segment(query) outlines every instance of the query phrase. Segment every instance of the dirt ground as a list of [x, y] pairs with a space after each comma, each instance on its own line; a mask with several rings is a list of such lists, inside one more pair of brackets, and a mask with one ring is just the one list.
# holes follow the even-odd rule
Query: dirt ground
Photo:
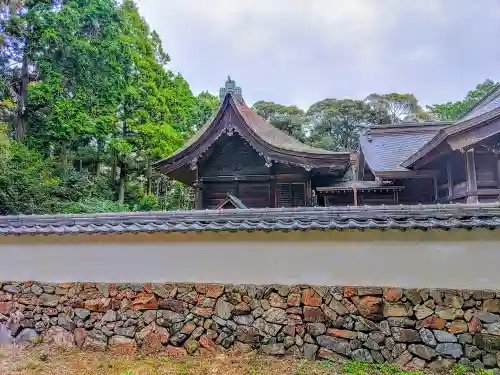
[[[33, 347], [22, 348], [18, 347], [6, 347], [0, 348], [0, 375], [213, 375], [217, 374], [226, 375], [329, 375], [340, 374], [367, 375], [414, 375], [423, 373], [416, 371], [403, 371], [388, 365], [370, 365], [353, 362], [347, 362], [341, 359], [334, 361], [308, 361], [303, 359], [262, 357], [252, 353], [244, 355], [233, 353], [220, 353], [196, 357], [174, 358], [162, 356], [120, 355], [105, 352], [97, 353], [85, 352], [78, 350], [60, 350], [41, 345], [37, 345]], [[443, 373], [457, 375], [465, 375], [465, 371], [455, 368]]]

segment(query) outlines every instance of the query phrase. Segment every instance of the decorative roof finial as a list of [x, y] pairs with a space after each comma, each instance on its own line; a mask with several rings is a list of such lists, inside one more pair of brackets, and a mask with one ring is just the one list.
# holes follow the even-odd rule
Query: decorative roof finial
[[219, 97], [221, 101], [223, 100], [227, 93], [231, 93], [234, 98], [238, 100], [243, 102], [242, 91], [240, 87], [237, 87], [235, 81], [231, 79], [230, 75], [228, 75], [228, 77], [224, 87], [220, 89]]

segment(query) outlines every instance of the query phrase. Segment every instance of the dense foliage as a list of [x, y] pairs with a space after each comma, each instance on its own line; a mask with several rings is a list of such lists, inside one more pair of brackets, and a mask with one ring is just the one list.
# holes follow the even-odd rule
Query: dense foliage
[[[210, 119], [219, 102], [219, 98], [206, 91], [194, 96], [186, 80], [168, 69], [170, 58], [163, 48], [159, 37], [140, 16], [136, 4], [131, 0], [2, 0], [0, 8], [0, 214], [69, 212], [73, 213], [136, 210], [166, 210], [191, 208], [194, 202], [191, 189], [152, 171], [152, 162], [170, 154]], [[465, 96], [463, 101], [432, 106], [424, 110], [412, 94], [373, 94], [364, 100], [338, 99], [324, 99], [314, 104], [306, 111], [296, 107], [261, 101], [254, 104], [255, 110], [278, 128], [306, 143], [332, 150], [356, 149], [358, 132], [366, 125], [430, 119], [455, 119], [495, 85], [493, 81], [486, 81]]]

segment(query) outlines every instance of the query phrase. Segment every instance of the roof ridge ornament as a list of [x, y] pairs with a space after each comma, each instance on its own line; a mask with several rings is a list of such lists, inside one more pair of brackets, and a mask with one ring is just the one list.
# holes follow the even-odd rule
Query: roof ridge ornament
[[225, 83], [224, 87], [220, 88], [219, 94], [219, 98], [222, 102], [227, 93], [231, 93], [233, 97], [242, 102], [244, 101], [242, 96], [242, 92], [241, 87], [237, 86], [235, 81], [231, 79], [232, 78], [228, 75], [227, 81]]

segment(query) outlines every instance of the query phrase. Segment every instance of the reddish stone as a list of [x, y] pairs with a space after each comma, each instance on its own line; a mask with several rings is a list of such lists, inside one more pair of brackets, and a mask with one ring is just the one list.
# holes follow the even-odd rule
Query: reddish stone
[[349, 298], [357, 295], [357, 288], [348, 286], [349, 287], [345, 287], [343, 292], [344, 296], [345, 297]]
[[128, 338], [123, 336], [114, 336], [109, 339], [108, 346], [110, 350], [110, 351], [122, 353], [128, 353], [135, 352], [137, 348], [137, 345], [135, 339]]
[[295, 326], [295, 325], [299, 325], [303, 324], [302, 319], [300, 315], [289, 314], [288, 316], [287, 314], [287, 324]]
[[207, 287], [206, 296], [209, 298], [218, 298], [223, 295], [224, 291], [224, 285], [216, 284], [208, 284]]
[[118, 292], [116, 284], [112, 283], [113, 284], [108, 284], [108, 290], [110, 297], [116, 297], [118, 294]]
[[158, 302], [155, 296], [153, 295], [146, 295], [135, 299], [132, 303], [132, 307], [134, 311], [141, 310], [153, 310], [158, 308]]
[[111, 298], [101, 298], [93, 299], [85, 301], [85, 308], [92, 311], [102, 312], [106, 312], [109, 308], [111, 302]]
[[215, 344], [213, 340], [209, 338], [205, 335], [202, 335], [199, 340], [199, 344], [203, 347], [210, 351], [215, 351]]
[[453, 321], [448, 328], [448, 332], [455, 334], [465, 333], [468, 332], [468, 326], [466, 322], [464, 321], [456, 320], [458, 321]]
[[76, 342], [77, 347], [81, 348], [87, 336], [87, 330], [86, 332], [85, 328], [76, 328], [74, 332], [75, 344]]
[[205, 294], [207, 293], [208, 285], [206, 284], [197, 283], [196, 285], [195, 283], [195, 288], [196, 292], [201, 294]]
[[32, 294], [24, 294], [20, 296], [18, 302], [25, 305], [37, 305], [38, 298], [36, 295]]
[[195, 315], [201, 316], [205, 318], [207, 318], [211, 317], [213, 313], [213, 309], [211, 308], [194, 307], [192, 311]]
[[192, 322], [187, 322], [183, 327], [181, 330], [181, 333], [190, 335], [196, 328], [196, 324], [195, 324]]
[[331, 336], [343, 338], [348, 339], [357, 339], [358, 336], [357, 332], [353, 331], [336, 329], [328, 329], [327, 332], [327, 334]]
[[400, 288], [396, 288], [390, 287], [392, 288], [384, 288], [383, 293], [383, 298], [387, 301], [392, 302], [399, 301], [403, 296], [403, 290]]
[[306, 306], [310, 306], [317, 307], [321, 306], [322, 302], [322, 297], [317, 294], [314, 290], [311, 289], [307, 289], [302, 292], [302, 303]]
[[44, 316], [45, 315], [49, 317], [54, 317], [58, 316], [59, 313], [57, 309], [55, 308], [42, 308], [42, 312]]
[[163, 350], [163, 346], [161, 341], [157, 334], [155, 333], [149, 333], [144, 339], [141, 347], [144, 352], [149, 353], [157, 353]]
[[353, 314], [357, 312], [358, 309], [357, 308], [351, 301], [345, 298], [340, 303], [347, 309], [349, 313]]
[[89, 282], [83, 284], [83, 288], [84, 290], [86, 289], [90, 289], [95, 288], [95, 283], [87, 283]]
[[382, 311], [382, 299], [378, 297], [370, 296], [366, 296], [361, 298], [353, 297], [353, 300], [361, 315], [368, 317], [375, 315], [379, 315]]
[[310, 322], [317, 323], [324, 322], [326, 321], [326, 317], [324, 313], [320, 308], [312, 307], [304, 307], [303, 313], [304, 315], [304, 321], [306, 322]]
[[279, 294], [275, 293], [271, 293], [268, 299], [271, 307], [282, 308], [287, 308], [287, 303]]
[[184, 348], [171, 346], [167, 346], [167, 347], [164, 353], [167, 356], [177, 358], [185, 357], [187, 354], [186, 350]]
[[0, 314], [7, 315], [10, 313], [13, 307], [13, 303], [11, 302], [0, 302]]
[[425, 328], [439, 329], [441, 330], [445, 328], [446, 322], [445, 320], [433, 315], [428, 317], [423, 320], [420, 321], [421, 326]]
[[161, 300], [159, 303], [159, 307], [163, 309], [170, 310], [175, 312], [182, 313], [184, 312], [184, 306], [182, 301], [177, 300], [170, 298], [166, 298], [168, 299]]
[[471, 334], [473, 334], [481, 331], [482, 327], [482, 325], [479, 319], [475, 316], [473, 316], [469, 322], [468, 325], [468, 329]]
[[22, 284], [26, 287], [29, 287], [33, 285], [33, 282], [31, 281], [27, 281]]
[[288, 306], [293, 306], [295, 307], [300, 306], [301, 301], [301, 297], [300, 294], [289, 294], [288, 297], [287, 302]]
[[146, 283], [144, 284], [143, 285], [144, 291], [149, 294], [152, 294], [153, 292], [151, 285], [152, 284]]

